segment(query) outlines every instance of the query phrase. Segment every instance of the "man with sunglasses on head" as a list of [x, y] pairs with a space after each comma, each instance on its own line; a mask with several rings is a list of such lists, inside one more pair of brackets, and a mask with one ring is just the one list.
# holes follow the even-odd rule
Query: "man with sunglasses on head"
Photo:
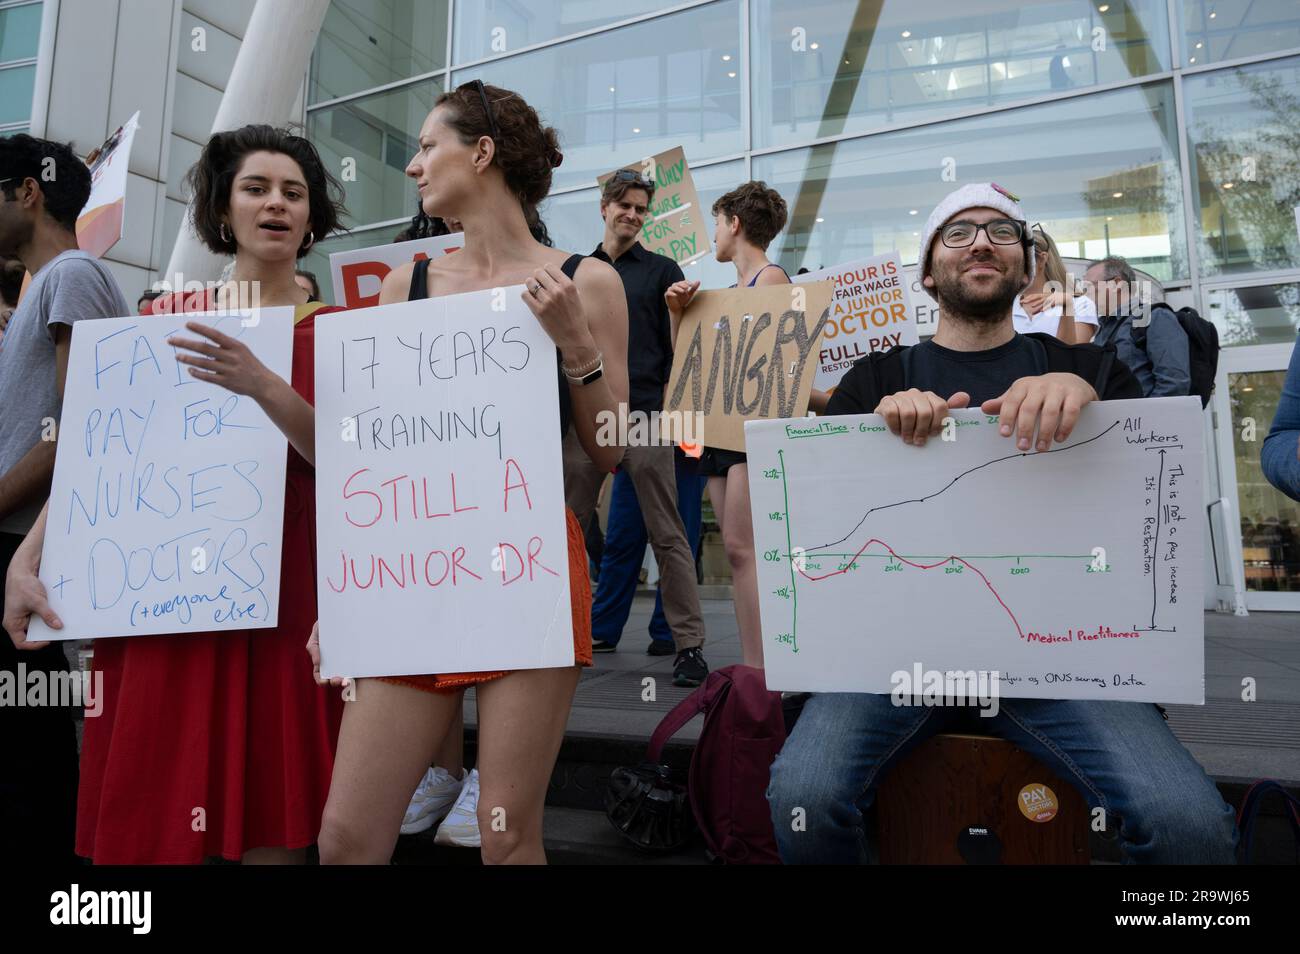
[[[787, 863], [852, 863], [867, 860], [863, 818], [883, 774], [918, 743], [942, 730], [971, 725], [1011, 741], [1077, 787], [1093, 809], [1100, 808], [1130, 861], [1148, 863], [1233, 863], [1237, 836], [1233, 815], [1202, 768], [1172, 734], [1156, 706], [1147, 703], [1002, 698], [994, 716], [979, 718], [971, 706], [896, 705], [890, 694], [820, 693], [810, 696], [771, 772], [768, 796], [781, 858]], [[1137, 381], [1109, 347], [1064, 344], [1048, 333], [1016, 334], [1012, 321], [1012, 301], [1034, 279], [1033, 243], [1017, 198], [991, 182], [964, 186], [944, 199], [928, 218], [918, 251], [922, 286], [940, 305], [939, 327], [931, 341], [867, 356], [845, 374], [829, 403], [826, 414], [881, 413], [892, 433], [918, 448], [939, 434], [950, 409], [974, 407], [1001, 417], [1000, 432], [1020, 451], [1045, 451], [1068, 440], [1082, 408], [1092, 401], [1142, 397]], [[1017, 513], [1010, 498], [989, 504], [1006, 508], [1009, 520], [1041, 519]], [[908, 640], [905, 629], [873, 637]]]
[[[697, 584], [694, 550], [686, 529], [698, 536], [702, 491], [692, 463], [660, 436], [656, 427], [635, 428], [649, 438], [639, 445], [630, 441], [614, 481], [606, 539], [592, 610], [594, 652], [614, 652], [629, 615], [648, 535], [660, 571], [660, 590], [651, 624], [650, 655], [675, 654], [674, 685], [698, 686], [709, 672], [701, 650], [705, 637]], [[605, 224], [604, 237], [591, 256], [612, 264], [623, 281], [628, 307], [629, 436], [635, 432], [632, 417], [661, 411], [673, 358], [670, 320], [664, 295], [668, 288], [685, 277], [675, 260], [646, 250], [638, 241], [656, 186], [632, 170], [619, 170], [604, 186], [599, 209]], [[604, 476], [571, 437], [565, 444], [566, 497], [581, 524], [589, 518]]]

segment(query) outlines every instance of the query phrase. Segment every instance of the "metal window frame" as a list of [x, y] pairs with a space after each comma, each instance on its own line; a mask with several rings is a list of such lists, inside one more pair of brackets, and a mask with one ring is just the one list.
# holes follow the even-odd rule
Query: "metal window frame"
[[[1196, 220], [1190, 181], [1190, 143], [1187, 137], [1183, 77], [1300, 56], [1300, 47], [1203, 64], [1181, 65], [1183, 40], [1177, 0], [1165, 0], [1171, 68], [1136, 77], [1064, 91], [1055, 91], [990, 105], [986, 103], [946, 113], [914, 117], [878, 127], [766, 147], [754, 148], [753, 108], [752, 29], [751, 0], [735, 0], [739, 6], [741, 80], [745, 86], [741, 98], [741, 150], [692, 163], [695, 169], [741, 160], [747, 180], [753, 177], [753, 159], [779, 154], [1001, 113], [1007, 111], [1166, 82], [1172, 85], [1178, 140], [1178, 160], [1183, 196], [1183, 223], [1189, 275], [1172, 279], [1166, 287], [1189, 289], [1198, 302], [1202, 286], [1223, 284], [1219, 276], [1205, 281], [1200, 274], [1199, 252], [1194, 240]], [[587, 30], [543, 41], [493, 56], [454, 63], [456, 8], [464, 0], [448, 0], [447, 67], [307, 106], [306, 115], [351, 101], [444, 77], [444, 87], [449, 87], [452, 73], [507, 59], [703, 7], [733, 0], [693, 0]], [[596, 188], [590, 184], [577, 184], [552, 190], [553, 197]], [[393, 223], [387, 222], [361, 225], [353, 231], [363, 231]]]

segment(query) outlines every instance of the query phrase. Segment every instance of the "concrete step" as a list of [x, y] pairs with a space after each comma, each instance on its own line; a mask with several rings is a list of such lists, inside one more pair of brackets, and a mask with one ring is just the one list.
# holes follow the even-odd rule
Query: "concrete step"
[[[649, 854], [632, 846], [621, 837], [601, 811], [548, 806], [545, 813], [544, 840], [548, 861], [552, 864], [658, 865], [707, 864], [702, 841], [697, 841], [683, 851], [670, 855]], [[435, 829], [420, 834], [400, 837], [392, 863], [402, 865], [478, 865], [480, 861], [478, 849], [450, 848], [434, 844]]]
[[[645, 759], [646, 739], [636, 736], [569, 733], [563, 742], [547, 795], [547, 850], [551, 851], [553, 815], [555, 820], [557, 863], [572, 856], [579, 863], [689, 863], [682, 854], [658, 861], [627, 845], [604, 817], [604, 797], [611, 773], [619, 766], [634, 766]], [[1296, 865], [1298, 847], [1280, 798], [1274, 794], [1262, 806], [1256, 829], [1253, 856], [1254, 863]], [[686, 779], [694, 743], [670, 741], [665, 747], [662, 760], [672, 768], [675, 778]], [[1214, 779], [1225, 802], [1237, 810], [1254, 779], [1223, 777]], [[1094, 833], [1091, 837], [1091, 850], [1094, 863], [1119, 863], [1121, 856], [1117, 839]], [[466, 726], [466, 764], [472, 764], [476, 747], [475, 728]], [[1300, 786], [1293, 781], [1283, 780], [1289, 791], [1300, 797]], [[703, 862], [702, 845], [697, 852]]]

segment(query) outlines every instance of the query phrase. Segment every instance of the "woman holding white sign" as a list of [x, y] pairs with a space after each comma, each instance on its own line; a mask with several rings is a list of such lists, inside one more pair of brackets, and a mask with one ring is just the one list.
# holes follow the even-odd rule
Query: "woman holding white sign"
[[[400, 266], [384, 278], [380, 304], [523, 284], [523, 299], [559, 350], [561, 431], [573, 426], [592, 461], [611, 470], [622, 457], [622, 446], [604, 446], [596, 439], [599, 415], [613, 415], [628, 398], [626, 301], [621, 281], [611, 265], [544, 246], [530, 234], [529, 225], [561, 159], [555, 130], [542, 126], [535, 111], [516, 93], [476, 81], [441, 95], [419, 132], [419, 150], [405, 171], [416, 182], [427, 214], [460, 221], [466, 241], [457, 254]], [[543, 863], [542, 817], [545, 795], [566, 725], [580, 665], [591, 665], [591, 597], [582, 532], [571, 512], [566, 515], [575, 667], [363, 679], [345, 710], [333, 780], [318, 842], [322, 863], [388, 863], [412, 793], [461, 708], [463, 689], [477, 685], [479, 818], [482, 857], [486, 863]], [[310, 648], [319, 667], [315, 633]]]
[[[746, 455], [742, 452], [704, 446], [698, 473], [708, 477], [708, 493], [720, 526], [733, 580], [733, 598], [745, 666], [763, 668], [763, 654], [756, 561]], [[711, 208], [715, 218], [715, 256], [718, 261], [734, 263], [738, 282], [730, 287], [753, 287], [791, 283], [789, 276], [781, 266], [768, 260], [765, 249], [787, 223], [787, 205], [778, 192], [757, 181], [749, 182], [720, 197]], [[682, 317], [700, 286], [700, 281], [682, 281], [671, 286], [664, 296], [671, 316], [674, 346]], [[817, 391], [823, 408], [825, 394]]]
[[[336, 229], [342, 209], [335, 196], [340, 191], [309, 142], [266, 125], [213, 135], [190, 174], [195, 229], [212, 252], [237, 255], [233, 281], [214, 289], [160, 297], [150, 305], [153, 315], [247, 307], [252, 289], [260, 307], [295, 305], [292, 383], [273, 375], [243, 343], [199, 322], [188, 322], [189, 331], [204, 338], [170, 338], [191, 375], [253, 399], [290, 440], [277, 628], [96, 640], [94, 667], [103, 673], [102, 716], [87, 719], [82, 750], [76, 852], [101, 864], [194, 864], [214, 855], [247, 863], [300, 863], [316, 836], [328, 786], [342, 700], [315, 685], [300, 646], [316, 614], [314, 564], [313, 320], [327, 310], [295, 283], [295, 265], [315, 239]], [[58, 629], [34, 575], [24, 585], [26, 613], [38, 613]], [[32, 532], [43, 536], [44, 518]]]

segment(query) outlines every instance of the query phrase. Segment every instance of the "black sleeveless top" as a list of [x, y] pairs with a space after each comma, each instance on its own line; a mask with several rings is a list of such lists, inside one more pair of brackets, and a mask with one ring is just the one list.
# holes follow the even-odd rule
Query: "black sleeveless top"
[[[561, 369], [562, 359], [558, 347], [556, 353], [561, 435], [567, 434], [572, 418], [572, 401], [567, 379]], [[407, 300], [420, 300], [428, 297], [427, 274], [430, 260], [426, 258], [415, 261]], [[562, 271], [572, 282], [578, 267], [584, 256], [574, 253], [561, 266]]]

